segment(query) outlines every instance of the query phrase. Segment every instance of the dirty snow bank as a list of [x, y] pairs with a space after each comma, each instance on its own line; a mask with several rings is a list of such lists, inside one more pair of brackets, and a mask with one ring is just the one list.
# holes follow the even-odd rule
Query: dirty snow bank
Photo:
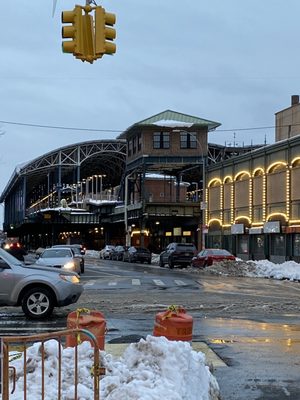
[[[100, 383], [100, 399], [105, 400], [159, 400], [163, 399], [182, 400], [219, 400], [219, 390], [218, 383], [205, 364], [205, 355], [200, 352], [195, 352], [188, 342], [170, 341], [163, 337], [154, 337], [149, 335], [146, 339], [141, 339], [138, 343], [130, 344], [124, 353], [123, 357], [118, 358], [101, 350], [101, 363], [106, 369], [106, 373]], [[91, 374], [93, 355], [93, 350], [88, 342], [83, 342], [78, 348], [79, 377], [78, 400], [91, 400], [93, 396], [93, 378]], [[57, 389], [59, 345], [57, 341], [51, 340], [44, 344], [45, 364], [45, 400], [57, 400]], [[27, 398], [36, 399], [41, 397], [41, 373], [42, 369], [41, 352], [41, 343], [36, 343], [27, 350]], [[62, 349], [62, 399], [67, 400], [74, 399], [74, 348]], [[11, 362], [10, 365], [15, 367], [17, 380], [15, 393], [10, 396], [10, 400], [23, 400], [24, 370], [24, 361], [22, 357]]]

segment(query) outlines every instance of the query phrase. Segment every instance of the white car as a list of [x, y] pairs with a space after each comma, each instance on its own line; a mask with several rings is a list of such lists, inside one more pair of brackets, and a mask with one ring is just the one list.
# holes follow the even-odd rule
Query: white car
[[111, 245], [106, 245], [100, 252], [100, 259], [111, 259], [111, 255], [113, 251], [115, 248], [115, 246]]
[[26, 265], [0, 248], [0, 306], [21, 306], [23, 311], [28, 318], [33, 319], [41, 319], [49, 317], [52, 313], [54, 307], [61, 307], [76, 303], [83, 291], [83, 287], [80, 283], [80, 279], [77, 274], [53, 268], [49, 268], [35, 265]]
[[75, 272], [79, 274], [81, 273], [80, 260], [74, 253], [71, 248], [48, 248], [43, 251], [39, 257], [35, 264], [41, 266], [45, 266], [58, 268], [69, 271]]

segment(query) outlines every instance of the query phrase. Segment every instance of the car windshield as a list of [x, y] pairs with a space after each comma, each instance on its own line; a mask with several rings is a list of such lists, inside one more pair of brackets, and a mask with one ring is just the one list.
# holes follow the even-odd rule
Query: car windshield
[[41, 258], [57, 258], [68, 257], [72, 257], [72, 254], [70, 249], [48, 249], [50, 250], [45, 250], [43, 254], [42, 253]]
[[192, 244], [178, 244], [177, 247], [180, 250], [194, 250], [194, 245]]
[[227, 250], [219, 249], [214, 249], [213, 251], [212, 249], [212, 254], [215, 255], [222, 255], [226, 256], [231, 255]]
[[56, 246], [52, 246], [52, 248], [61, 248], [72, 249], [75, 254], [79, 254], [81, 255], [80, 247], [69, 245], [71, 246], [65, 245], [56, 245], [58, 246], [54, 245]]

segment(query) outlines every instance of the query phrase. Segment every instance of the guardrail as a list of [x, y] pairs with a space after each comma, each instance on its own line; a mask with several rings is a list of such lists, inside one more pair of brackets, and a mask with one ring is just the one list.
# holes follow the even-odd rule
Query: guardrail
[[[100, 376], [105, 374], [105, 369], [100, 367], [99, 349], [96, 337], [90, 331], [83, 329], [71, 329], [56, 332], [29, 336], [8, 336], [0, 338], [0, 348], [2, 351], [0, 354], [0, 374], [2, 379], [0, 381], [0, 394], [2, 390], [2, 400], [10, 400], [10, 395], [14, 393], [16, 386], [16, 372], [15, 367], [9, 365], [9, 354], [12, 348], [18, 346], [18, 350], [22, 353], [24, 361], [23, 363], [24, 379], [24, 391], [23, 400], [29, 399], [28, 395], [27, 380], [27, 375], [28, 371], [27, 364], [27, 348], [34, 343], [41, 342], [41, 400], [45, 400], [45, 351], [44, 347], [46, 342], [55, 339], [58, 343], [58, 353], [57, 396], [57, 400], [62, 400], [62, 349], [66, 336], [71, 335], [79, 338], [79, 335], [85, 335], [91, 343], [94, 349], [93, 364], [91, 368], [93, 379], [94, 395], [93, 400], [100, 400]], [[78, 364], [78, 345], [80, 341], [78, 339], [78, 343], [74, 346], [74, 400], [78, 400], [78, 394], [77, 390], [79, 373]], [[36, 397], [34, 400], [38, 400]]]

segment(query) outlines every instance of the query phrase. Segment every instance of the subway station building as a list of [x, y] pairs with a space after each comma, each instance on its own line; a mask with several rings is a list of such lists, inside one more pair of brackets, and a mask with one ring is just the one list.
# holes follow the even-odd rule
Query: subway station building
[[216, 211], [208, 210], [204, 194], [207, 181], [206, 176], [207, 168], [211, 165], [219, 165], [237, 154], [242, 155], [262, 146], [231, 147], [208, 143], [208, 132], [215, 130], [221, 123], [172, 111], [167, 110], [132, 125], [115, 140], [96, 140], [69, 145], [50, 152], [17, 167], [0, 197], [0, 202], [4, 204], [4, 229], [9, 237], [18, 237], [21, 242], [29, 248], [43, 247], [58, 243], [85, 243], [89, 248], [100, 249], [106, 244], [130, 244], [149, 247], [154, 251], [159, 251], [172, 241], [194, 242], [200, 249], [205, 246], [207, 228], [205, 218]]

